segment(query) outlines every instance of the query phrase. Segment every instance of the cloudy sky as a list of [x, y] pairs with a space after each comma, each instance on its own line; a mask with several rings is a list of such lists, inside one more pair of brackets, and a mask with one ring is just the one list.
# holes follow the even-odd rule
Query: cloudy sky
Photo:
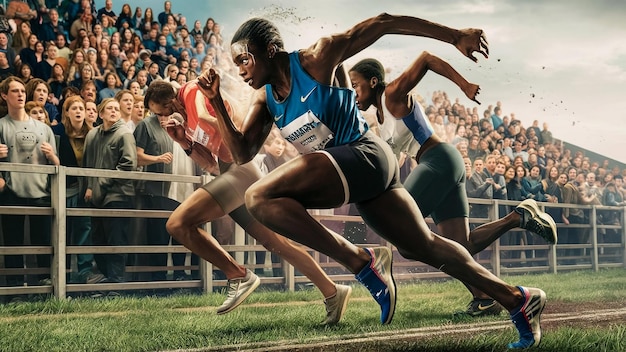
[[[254, 16], [264, 16], [274, 21], [281, 31], [288, 51], [308, 46], [321, 36], [346, 30], [363, 19], [385, 12], [415, 16], [456, 28], [477, 27], [485, 30], [490, 45], [490, 57], [487, 61], [480, 56], [477, 64], [462, 56], [454, 47], [431, 39], [401, 36], [387, 36], [349, 61], [348, 66], [365, 57], [375, 57], [390, 69], [387, 80], [393, 79], [424, 49], [445, 59], [469, 80], [482, 86], [479, 98], [483, 107], [501, 100], [505, 116], [513, 113], [528, 126], [535, 119], [548, 124], [556, 137], [626, 163], [626, 39], [626, 0], [559, 0], [551, 1], [529, 0], [441, 0], [437, 1], [397, 0], [392, 1], [364, 0], [355, 1], [317, 0], [306, 3], [285, 0], [260, 0], [243, 2], [191, 0], [186, 1], [174, 0], [173, 11], [185, 14], [191, 24], [196, 19], [205, 20], [209, 15], [222, 24], [225, 34], [232, 34], [243, 21]], [[427, 96], [434, 90], [444, 90], [467, 106], [474, 106], [457, 88], [443, 78], [431, 73], [427, 75], [418, 88], [420, 95]], [[129, 0], [130, 6], [152, 7], [157, 13], [162, 11], [164, 1], [144, 0]], [[114, 8], [122, 7], [120, 0], [115, 0]], [[97, 5], [102, 6], [104, 0], [98, 0]]]

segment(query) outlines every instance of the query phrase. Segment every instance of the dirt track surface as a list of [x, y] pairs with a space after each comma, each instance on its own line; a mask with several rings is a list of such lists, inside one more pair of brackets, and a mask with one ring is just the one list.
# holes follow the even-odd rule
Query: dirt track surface
[[[444, 336], [454, 336], [460, 338], [478, 333], [508, 329], [513, 329], [512, 323], [504, 319], [500, 321], [477, 321], [472, 323], [420, 328], [353, 335], [344, 335], [341, 340], [327, 340], [303, 344], [296, 341], [285, 340], [265, 343], [243, 344], [202, 349], [184, 350], [179, 351], [191, 352], [210, 351], [285, 352], [289, 351], [308, 352], [335, 351], [376, 351], [385, 350], [385, 346], [397, 345], [401, 342], [408, 342]], [[596, 328], [626, 322], [626, 307], [622, 305], [609, 309], [605, 303], [595, 305], [587, 303], [583, 305], [571, 303], [552, 302], [546, 308], [542, 315], [542, 328], [545, 333], [558, 326], [568, 326], [578, 328], [592, 327]]]

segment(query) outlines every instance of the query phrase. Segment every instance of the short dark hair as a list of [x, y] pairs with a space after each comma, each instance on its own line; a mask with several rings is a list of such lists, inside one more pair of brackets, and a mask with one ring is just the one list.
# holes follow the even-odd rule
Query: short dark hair
[[61, 96], [64, 97], [70, 92], [74, 94], [75, 95], [80, 95], [80, 91], [77, 87], [73, 86], [67, 86], [69, 87], [64, 87], [62, 90]]
[[372, 58], [368, 58], [360, 61], [355, 64], [350, 70], [358, 73], [363, 76], [367, 81], [374, 77], [378, 79], [377, 87], [379, 85], [383, 87], [385, 86], [384, 80], [385, 78], [385, 71], [383, 65], [377, 60]]
[[176, 97], [176, 93], [173, 87], [169, 82], [161, 80], [156, 80], [151, 83], [148, 88], [144, 97], [144, 105], [146, 109], [148, 109], [149, 102], [157, 103], [166, 102], [170, 101]]

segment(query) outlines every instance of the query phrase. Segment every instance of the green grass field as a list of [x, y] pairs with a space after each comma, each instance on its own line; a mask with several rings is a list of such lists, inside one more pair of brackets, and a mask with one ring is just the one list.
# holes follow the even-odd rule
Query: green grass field
[[[176, 293], [167, 297], [148, 297], [84, 298], [62, 301], [52, 299], [0, 306], [0, 351], [158, 351], [184, 349], [221, 350], [254, 349], [260, 352], [280, 343], [293, 344], [314, 343], [324, 347], [298, 350], [381, 351], [501, 351], [517, 337], [511, 324], [497, 330], [472, 332], [470, 326], [488, 326], [508, 321], [508, 315], [482, 319], [453, 318], [454, 312], [464, 308], [471, 296], [458, 281], [447, 280], [442, 282], [425, 281], [398, 284], [398, 305], [392, 325], [382, 326], [379, 322], [379, 309], [364, 288], [355, 285], [346, 314], [339, 325], [332, 327], [320, 327], [324, 312], [321, 294], [313, 289], [285, 292], [272, 291], [262, 286], [239, 308], [223, 316], [216, 315], [215, 310], [225, 297], [218, 293], [202, 295]], [[543, 288], [548, 296], [547, 316], [552, 305], [585, 307], [626, 308], [626, 269], [608, 269], [597, 272], [575, 272], [553, 275], [547, 274], [503, 277], [506, 282]], [[573, 321], [544, 323], [544, 338], [537, 351], [626, 351], [626, 321], [580, 325]], [[410, 338], [402, 337], [426, 326], [442, 334]], [[345, 340], [356, 341], [361, 337], [362, 342], [332, 345]], [[453, 334], [443, 334], [452, 328], [461, 331]]]

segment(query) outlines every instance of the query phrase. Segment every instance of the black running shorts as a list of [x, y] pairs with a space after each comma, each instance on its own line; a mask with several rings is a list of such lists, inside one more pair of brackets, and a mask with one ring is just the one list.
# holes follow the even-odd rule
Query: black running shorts
[[358, 203], [372, 199], [389, 189], [402, 187], [399, 176], [399, 170], [396, 158], [388, 144], [369, 130], [365, 135], [353, 143], [345, 145], [330, 147], [318, 152], [327, 155], [333, 164], [341, 179], [344, 187], [344, 204], [351, 203]]
[[462, 157], [455, 147], [447, 143], [441, 143], [426, 151], [420, 158], [418, 166], [413, 169], [405, 181], [404, 186], [415, 200], [424, 217], [431, 215], [436, 225], [443, 220], [469, 216], [469, 208], [465, 185], [465, 169]]

